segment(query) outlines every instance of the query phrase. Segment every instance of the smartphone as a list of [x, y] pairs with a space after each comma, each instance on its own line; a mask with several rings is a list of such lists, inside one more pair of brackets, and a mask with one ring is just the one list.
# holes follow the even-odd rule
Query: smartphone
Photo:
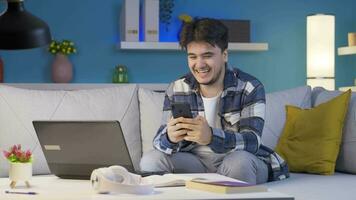
[[171, 109], [173, 117], [176, 118], [182, 117], [187, 118], [193, 118], [190, 107], [190, 104], [185, 102], [175, 102], [171, 104]]

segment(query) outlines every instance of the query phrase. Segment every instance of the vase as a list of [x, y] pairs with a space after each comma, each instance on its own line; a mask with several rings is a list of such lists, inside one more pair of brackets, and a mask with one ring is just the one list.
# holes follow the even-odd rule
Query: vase
[[55, 55], [55, 57], [52, 64], [52, 78], [53, 82], [58, 83], [68, 83], [72, 80], [73, 74], [73, 66], [68, 57], [69, 56], [59, 53]]
[[23, 181], [25, 182], [27, 187], [30, 187], [29, 182], [29, 181], [32, 176], [32, 163], [10, 163], [9, 174], [9, 178], [11, 182], [10, 185], [13, 189], [18, 181]]
[[112, 82], [115, 83], [128, 83], [128, 76], [127, 67], [123, 65], [117, 65], [114, 70], [114, 72]]

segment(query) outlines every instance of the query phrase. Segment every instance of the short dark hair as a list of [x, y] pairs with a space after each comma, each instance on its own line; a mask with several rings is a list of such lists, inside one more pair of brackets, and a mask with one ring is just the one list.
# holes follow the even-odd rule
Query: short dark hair
[[187, 46], [190, 42], [207, 42], [213, 46], [217, 45], [222, 51], [226, 50], [228, 46], [228, 30], [226, 26], [220, 21], [216, 19], [210, 18], [195, 18], [192, 22], [188, 22], [184, 23], [181, 31], [179, 35], [179, 43], [182, 48], [186, 50]]

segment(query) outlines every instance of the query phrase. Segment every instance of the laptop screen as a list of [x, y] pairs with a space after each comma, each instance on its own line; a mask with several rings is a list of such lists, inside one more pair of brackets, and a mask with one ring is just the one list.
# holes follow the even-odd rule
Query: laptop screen
[[134, 168], [131, 159], [119, 121], [33, 121], [34, 127], [49, 167], [52, 173], [62, 178], [70, 178], [89, 179], [92, 171], [97, 168], [106, 167], [113, 165], [120, 165], [126, 168], [128, 171], [133, 172]]

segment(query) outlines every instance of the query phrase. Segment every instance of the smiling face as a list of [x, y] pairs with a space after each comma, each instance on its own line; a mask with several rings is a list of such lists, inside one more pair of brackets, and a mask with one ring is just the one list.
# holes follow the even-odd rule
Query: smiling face
[[225, 72], [225, 64], [227, 61], [228, 56], [227, 55], [227, 50], [222, 51], [217, 45], [213, 46], [206, 42], [191, 42], [187, 45], [188, 63], [189, 67], [191, 71], [198, 83], [204, 86], [215, 86], [221, 84], [223, 84], [223, 80]]

